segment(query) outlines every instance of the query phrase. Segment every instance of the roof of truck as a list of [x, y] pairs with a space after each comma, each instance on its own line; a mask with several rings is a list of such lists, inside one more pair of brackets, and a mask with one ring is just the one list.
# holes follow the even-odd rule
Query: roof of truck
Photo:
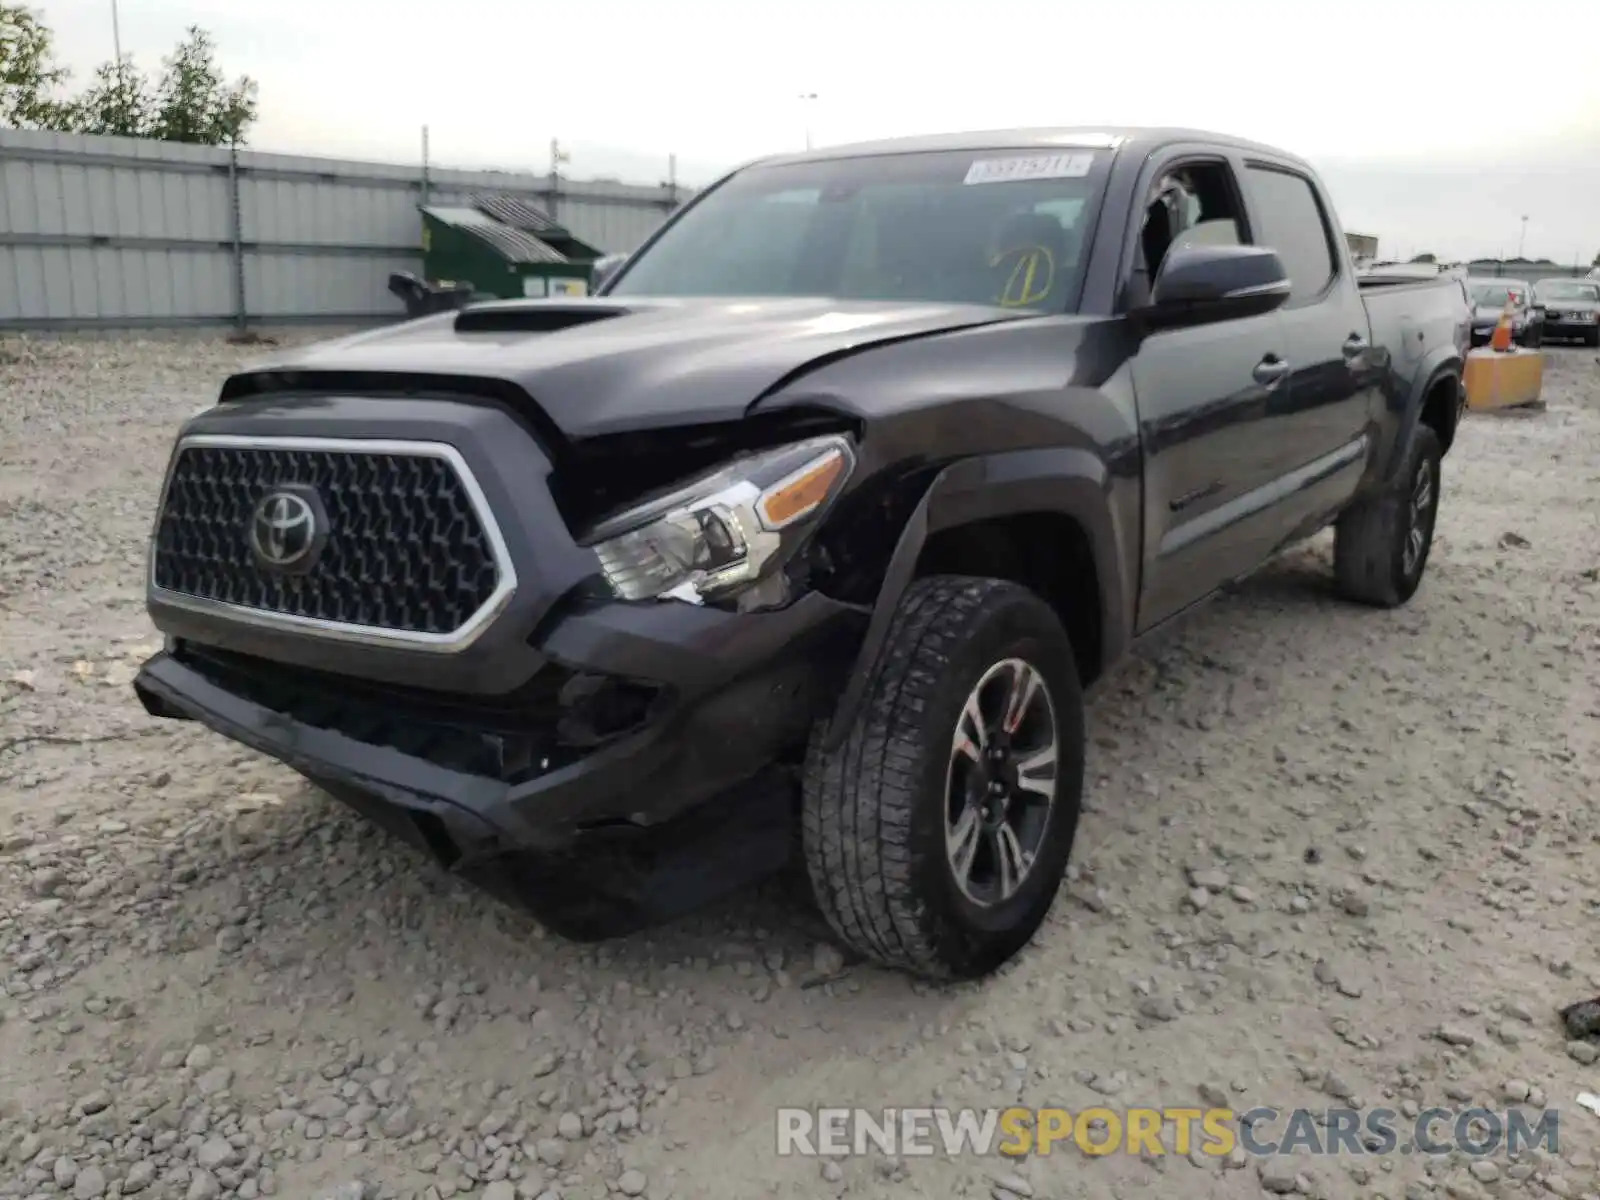
[[772, 156], [760, 160], [763, 164], [788, 163], [903, 153], [1029, 148], [1046, 149], [1130, 149], [1148, 151], [1173, 142], [1197, 142], [1289, 158], [1297, 157], [1279, 148], [1217, 132], [1175, 127], [1066, 126], [998, 129], [910, 136], [823, 147], [804, 152]]

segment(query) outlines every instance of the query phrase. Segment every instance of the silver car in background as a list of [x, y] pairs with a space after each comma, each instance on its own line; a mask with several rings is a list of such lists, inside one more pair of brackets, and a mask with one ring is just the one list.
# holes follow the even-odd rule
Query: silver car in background
[[1600, 347], [1600, 280], [1564, 278], [1551, 278], [1536, 281], [1533, 291], [1536, 304], [1544, 310], [1544, 333], [1546, 337], [1579, 340], [1591, 347]]

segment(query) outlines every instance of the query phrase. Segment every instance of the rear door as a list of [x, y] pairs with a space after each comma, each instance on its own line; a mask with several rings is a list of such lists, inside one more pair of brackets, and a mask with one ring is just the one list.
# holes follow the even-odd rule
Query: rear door
[[1370, 321], [1343, 239], [1331, 215], [1331, 206], [1314, 177], [1295, 164], [1250, 157], [1243, 172], [1246, 197], [1257, 239], [1277, 252], [1291, 280], [1292, 295], [1278, 312], [1290, 375], [1268, 403], [1274, 478], [1268, 483], [1257, 525], [1266, 539], [1265, 554], [1313, 530], [1353, 495], [1360, 483], [1384, 403], [1382, 387], [1389, 348], [1372, 346]]
[[1291, 375], [1275, 399], [1279, 451], [1291, 470], [1351, 449], [1365, 435], [1378, 414], [1374, 406], [1381, 403], [1378, 379], [1367, 311], [1326, 202], [1311, 176], [1292, 166], [1252, 159], [1245, 164], [1245, 191], [1259, 240], [1277, 251], [1292, 282], [1292, 295], [1279, 311]]

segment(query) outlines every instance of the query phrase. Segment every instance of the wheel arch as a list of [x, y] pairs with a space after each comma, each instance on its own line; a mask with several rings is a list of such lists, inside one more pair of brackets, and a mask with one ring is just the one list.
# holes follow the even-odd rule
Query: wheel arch
[[[1056, 610], [1071, 637], [1082, 683], [1087, 687], [1125, 650], [1130, 637], [1131, 619], [1124, 539], [1111, 498], [1111, 475], [1104, 461], [1085, 449], [1047, 448], [974, 456], [946, 466], [932, 480], [902, 528], [873, 605], [869, 626], [829, 725], [827, 745], [838, 746], [857, 716], [901, 598], [915, 580], [929, 574], [968, 574], [1010, 579], [1039, 592]], [[1049, 545], [1050, 553], [1036, 553], [1040, 544]]]
[[1465, 402], [1462, 359], [1453, 347], [1443, 347], [1425, 359], [1415, 376], [1403, 410], [1399, 433], [1384, 472], [1384, 480], [1392, 480], [1409, 457], [1417, 428], [1424, 425], [1433, 429], [1439, 438], [1442, 450], [1446, 455], [1453, 444]]

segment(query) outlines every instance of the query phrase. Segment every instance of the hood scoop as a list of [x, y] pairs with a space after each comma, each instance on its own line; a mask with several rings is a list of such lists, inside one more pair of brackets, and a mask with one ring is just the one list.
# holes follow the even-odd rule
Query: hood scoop
[[524, 301], [515, 300], [474, 305], [459, 311], [454, 321], [454, 330], [459, 333], [550, 333], [624, 315], [631, 311], [627, 306], [603, 301], [554, 302], [535, 299]]

